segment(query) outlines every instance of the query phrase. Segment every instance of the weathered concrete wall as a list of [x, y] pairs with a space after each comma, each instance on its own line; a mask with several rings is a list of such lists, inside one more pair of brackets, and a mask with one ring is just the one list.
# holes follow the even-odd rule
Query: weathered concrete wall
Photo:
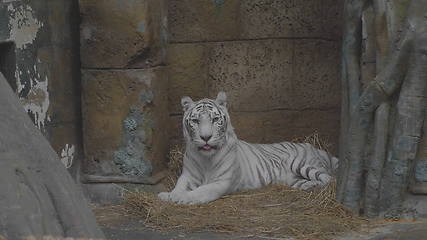
[[24, 110], [21, 103], [1, 73], [0, 74], [0, 186], [0, 238], [13, 240], [18, 239], [41, 239], [38, 237], [49, 235], [55, 237], [85, 237], [95, 239], [105, 239], [85, 199], [81, 190], [75, 183], [60, 161], [60, 159], [49, 143], [32, 122]]
[[62, 0], [34, 1], [26, 0], [2, 0], [0, 4], [0, 70], [5, 76], [19, 97], [25, 109], [33, 120], [35, 124], [45, 135], [59, 155], [65, 166], [73, 170], [81, 156], [82, 150], [81, 146], [80, 83], [78, 44], [78, 7], [76, 1]]
[[294, 137], [307, 135], [316, 131], [333, 143], [333, 152], [338, 144], [340, 100], [340, 82], [339, 77], [341, 21], [341, 0], [314, 0], [306, 1], [284, 0], [171, 0], [168, 5], [169, 15], [169, 37], [170, 42], [168, 50], [169, 78], [169, 109], [175, 125], [171, 137], [174, 142], [181, 141], [181, 131], [180, 122], [181, 116], [180, 98], [184, 95], [189, 95], [195, 99], [215, 96], [219, 90], [225, 90], [228, 94], [232, 121], [239, 137], [252, 142], [272, 142], [291, 139]]
[[91, 0], [79, 0], [82, 19], [81, 30], [81, 47], [83, 88], [83, 102], [82, 106], [85, 154], [84, 172], [101, 175], [127, 175], [146, 176], [163, 167], [168, 149], [167, 129], [163, 127], [168, 125], [167, 98], [167, 87], [168, 81], [165, 64], [167, 35], [166, 30], [166, 6], [164, 0], [107, 0], [103, 1]]

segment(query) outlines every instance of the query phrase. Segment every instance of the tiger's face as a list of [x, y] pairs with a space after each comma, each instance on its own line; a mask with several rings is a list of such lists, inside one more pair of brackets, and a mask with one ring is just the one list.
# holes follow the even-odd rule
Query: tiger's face
[[184, 135], [189, 143], [199, 152], [204, 155], [211, 155], [218, 151], [223, 145], [225, 143], [227, 127], [227, 119], [226, 98], [225, 93], [220, 92], [216, 100], [208, 99], [203, 99], [194, 103], [189, 97], [184, 97], [181, 102], [184, 109], [183, 127]]

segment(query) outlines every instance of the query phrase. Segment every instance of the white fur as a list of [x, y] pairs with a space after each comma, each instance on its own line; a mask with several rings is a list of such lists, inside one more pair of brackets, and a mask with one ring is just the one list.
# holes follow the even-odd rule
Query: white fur
[[[186, 142], [186, 151], [184, 157], [183, 170], [174, 189], [170, 192], [163, 192], [158, 195], [162, 200], [185, 204], [195, 204], [206, 203], [217, 199], [226, 194], [241, 190], [258, 188], [273, 183], [279, 183], [305, 190], [318, 186], [323, 186], [331, 180], [333, 171], [337, 168], [338, 159], [330, 156], [325, 152], [315, 148], [309, 144], [301, 144], [286, 142], [274, 144], [252, 144], [239, 140], [234, 132], [226, 107], [226, 93], [220, 92], [215, 102], [225, 115], [227, 120], [227, 129], [223, 136], [213, 133], [212, 138], [208, 143], [218, 148], [207, 151], [199, 150], [204, 143], [198, 135], [191, 139], [188, 132], [184, 129], [184, 135]], [[185, 112], [184, 119], [198, 103], [207, 99], [194, 103], [189, 97], [184, 97], [182, 103]]]

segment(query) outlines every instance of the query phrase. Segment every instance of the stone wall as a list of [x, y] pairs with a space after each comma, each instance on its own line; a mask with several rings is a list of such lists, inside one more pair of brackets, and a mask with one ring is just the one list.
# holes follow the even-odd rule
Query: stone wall
[[284, 0], [170, 0], [168, 5], [169, 27], [168, 61], [169, 69], [169, 109], [174, 125], [171, 136], [172, 142], [179, 143], [182, 138], [180, 122], [182, 117], [180, 99], [184, 94], [196, 99], [215, 96], [220, 89], [228, 93], [231, 117], [238, 136], [248, 141], [265, 143], [291, 139], [295, 137], [308, 135], [317, 132], [333, 144], [332, 149], [335, 153], [338, 141], [340, 110], [340, 82], [339, 78], [341, 21], [341, 0], [308, 0], [302, 1]]
[[[281, 0], [107, 0], [103, 1], [89, 0], [72, 1], [58, 0], [38, 1], [16, 0], [0, 2], [0, 69], [19, 96], [25, 108], [61, 157], [66, 167], [75, 166], [84, 156], [83, 169], [85, 173], [107, 175], [114, 174], [148, 175], [152, 169], [162, 169], [170, 139], [176, 143], [181, 142], [181, 116], [180, 97], [188, 95], [195, 99], [215, 96], [219, 90], [227, 91], [233, 123], [240, 138], [254, 142], [272, 142], [310, 134], [316, 131], [336, 144], [339, 120], [339, 87], [340, 4], [338, 0], [309, 1]], [[77, 40], [80, 31], [80, 45]]]
[[31, 1], [27, 0], [15, 0], [11, 1], [0, 1], [0, 71], [4, 74], [8, 81], [19, 97], [24, 107], [36, 125], [48, 139], [66, 167], [75, 172], [77, 164], [82, 157], [80, 98], [80, 73], [78, 43], [78, 21], [79, 17], [77, 2], [66, 0]]
[[120, 175], [147, 176], [163, 167], [168, 149], [167, 129], [162, 127], [168, 125], [167, 100], [167, 87], [168, 81], [165, 64], [167, 35], [166, 30], [166, 6], [164, 0], [79, 0], [82, 21], [81, 30], [82, 88], [82, 103], [85, 160], [83, 169], [85, 173], [100, 175]]

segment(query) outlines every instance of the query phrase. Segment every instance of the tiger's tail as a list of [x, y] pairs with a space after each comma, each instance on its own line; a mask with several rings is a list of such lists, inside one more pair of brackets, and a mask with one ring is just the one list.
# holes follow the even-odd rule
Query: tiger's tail
[[292, 187], [303, 190], [310, 190], [318, 187], [322, 187], [326, 185], [331, 181], [333, 177], [326, 171], [321, 168], [309, 165], [306, 165], [302, 167], [296, 172], [298, 177], [295, 182], [292, 183], [291, 186]]
[[330, 174], [326, 171], [320, 168], [313, 166], [309, 165], [305, 165], [297, 170], [297, 174], [303, 178], [310, 181], [319, 181], [323, 184], [321, 185], [325, 185], [330, 182], [332, 178]]

